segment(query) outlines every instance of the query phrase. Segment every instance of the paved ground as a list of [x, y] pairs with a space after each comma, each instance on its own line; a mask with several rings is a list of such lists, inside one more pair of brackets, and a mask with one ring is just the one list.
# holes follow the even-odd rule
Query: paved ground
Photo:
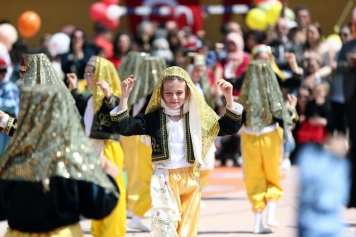
[[[253, 223], [253, 215], [250, 209], [250, 204], [247, 199], [244, 187], [242, 172], [240, 168], [217, 168], [211, 175], [209, 185], [203, 192], [203, 200], [206, 205], [201, 211], [201, 216], [199, 226], [199, 236], [206, 237], [235, 236], [243, 237], [256, 236], [251, 232]], [[293, 168], [283, 177], [282, 184], [285, 190], [285, 194], [279, 202], [276, 213], [276, 218], [281, 222], [281, 227], [273, 229], [274, 233], [270, 234], [271, 237], [293, 237], [297, 235], [296, 223], [298, 194], [297, 175], [297, 168]], [[355, 236], [356, 232], [356, 214], [355, 210], [346, 210], [343, 212], [345, 220], [345, 232], [350, 236]], [[131, 236], [139, 237], [148, 236], [148, 233], [140, 233], [128, 228], [126, 236], [133, 237]], [[89, 236], [90, 221], [84, 219], [81, 224], [85, 233]], [[6, 231], [6, 222], [0, 222], [0, 237]], [[150, 221], [149, 217], [144, 220], [145, 224], [149, 225]]]

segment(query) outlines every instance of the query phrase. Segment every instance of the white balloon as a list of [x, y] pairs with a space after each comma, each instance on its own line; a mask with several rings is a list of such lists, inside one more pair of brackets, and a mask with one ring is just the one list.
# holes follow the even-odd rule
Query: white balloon
[[113, 4], [109, 6], [108, 5], [106, 12], [106, 18], [110, 20], [115, 20], [119, 18], [120, 18], [123, 13], [123, 11], [121, 7], [117, 5]]
[[70, 37], [64, 33], [60, 32], [61, 33], [57, 33], [52, 36], [49, 41], [48, 46], [49, 51], [52, 56], [52, 57], [69, 52], [70, 46]]
[[4, 23], [0, 25], [0, 42], [4, 44], [10, 52], [12, 45], [16, 42], [18, 38], [18, 34], [14, 26], [10, 24], [6, 23]]

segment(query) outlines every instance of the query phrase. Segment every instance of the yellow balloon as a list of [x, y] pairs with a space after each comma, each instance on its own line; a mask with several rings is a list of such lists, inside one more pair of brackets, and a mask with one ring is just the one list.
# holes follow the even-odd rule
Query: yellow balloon
[[332, 40], [340, 42], [342, 42], [340, 36], [337, 34], [333, 34], [329, 35], [326, 39], [327, 40]]
[[271, 25], [275, 25], [277, 21], [281, 14], [282, 7], [282, 3], [278, 1], [272, 4], [270, 9], [266, 12], [267, 23]]
[[266, 30], [268, 26], [266, 19], [266, 14], [263, 10], [256, 8], [252, 8], [247, 14], [246, 19], [246, 23], [249, 28], [253, 30], [257, 30], [262, 31]]

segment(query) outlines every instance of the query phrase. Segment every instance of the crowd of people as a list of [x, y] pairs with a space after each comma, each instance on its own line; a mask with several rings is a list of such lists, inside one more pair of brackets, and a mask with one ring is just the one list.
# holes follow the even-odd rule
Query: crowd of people
[[[356, 149], [351, 146], [356, 140], [356, 129], [351, 122], [356, 116], [356, 92], [355, 88], [356, 42], [351, 24], [342, 26], [339, 33], [342, 43], [336, 47], [325, 42], [321, 26], [313, 21], [310, 9], [302, 6], [295, 9], [296, 25], [281, 17], [273, 28], [266, 32], [251, 30], [243, 33], [237, 22], [228, 22], [221, 27], [222, 40], [213, 44], [205, 39], [205, 31], [194, 32], [188, 27], [179, 30], [174, 20], [163, 23], [144, 21], [140, 24], [135, 35], [122, 32], [113, 37], [113, 32], [100, 23], [95, 23], [95, 32], [91, 39], [78, 27], [66, 32], [71, 39], [69, 52], [59, 55], [50, 55], [48, 48], [49, 35], [44, 36], [38, 49], [30, 48], [21, 40], [15, 43], [9, 53], [11, 63], [5, 58], [0, 58], [0, 126], [2, 130], [0, 137], [0, 177], [8, 181], [0, 185], [0, 219], [8, 219], [11, 228], [5, 236], [14, 236], [16, 231], [28, 232], [61, 231], [60, 227], [67, 226], [72, 231], [79, 233], [76, 224], [80, 214], [93, 219], [91, 229], [92, 236], [124, 236], [126, 232], [126, 217], [131, 218], [128, 227], [148, 232], [153, 236], [197, 236], [199, 209], [206, 204], [200, 202], [201, 188], [205, 188], [211, 170], [217, 165], [243, 165], [248, 197], [255, 217], [253, 232], [259, 234], [272, 232], [262, 221], [262, 211], [267, 208], [267, 226], [279, 227], [274, 217], [278, 199], [284, 194], [280, 182], [280, 165], [287, 171], [295, 161], [299, 150], [309, 143], [323, 144], [329, 136], [349, 137], [351, 164], [356, 168]], [[46, 221], [40, 214], [32, 226], [12, 213], [1, 215], [8, 212], [5, 206], [6, 195], [14, 196], [23, 189], [30, 193], [39, 192], [42, 187], [44, 191], [75, 189], [80, 190], [66, 197], [77, 212], [62, 207], [51, 215], [50, 221], [58, 223], [41, 230]], [[97, 164], [92, 156], [102, 157], [99, 162], [103, 170], [98, 170], [91, 178], [83, 172]], [[79, 130], [80, 119], [83, 126], [82, 133], [64, 135], [57, 127], [66, 132], [71, 125]], [[356, 182], [352, 182], [349, 207], [356, 207]], [[152, 228], [142, 225], [141, 219], [151, 208]], [[53, 194], [42, 199], [46, 205], [61, 205]], [[53, 146], [45, 147], [47, 136], [59, 140]], [[40, 117], [27, 115], [37, 108], [44, 112]], [[29, 218], [33, 213], [34, 208], [23, 207]], [[127, 171], [128, 183], [124, 184], [123, 170]], [[59, 116], [62, 124], [54, 125], [53, 121]], [[38, 161], [42, 153], [49, 161]], [[83, 194], [94, 197], [83, 202]], [[62, 118], [74, 114], [75, 118], [68, 120]], [[50, 100], [54, 102], [52, 108], [45, 102]], [[24, 199], [14, 199], [8, 206]], [[72, 182], [62, 180], [69, 177], [74, 178]], [[84, 186], [82, 181], [89, 182], [92, 186]], [[101, 213], [96, 208], [100, 205], [104, 207]], [[31, 182], [34, 186], [27, 186], [23, 181]], [[26, 163], [26, 156], [35, 159]], [[74, 102], [76, 110], [68, 108]], [[68, 214], [65, 218], [60, 216], [61, 212]], [[31, 200], [41, 195], [32, 194]], [[71, 114], [62, 114], [63, 109]], [[50, 90], [47, 84], [54, 84]], [[93, 205], [93, 212], [87, 211]]]

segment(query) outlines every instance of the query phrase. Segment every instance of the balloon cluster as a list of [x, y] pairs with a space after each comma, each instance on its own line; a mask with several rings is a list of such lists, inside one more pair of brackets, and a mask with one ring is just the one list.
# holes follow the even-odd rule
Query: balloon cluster
[[[282, 7], [283, 7], [281, 2], [276, 0], [256, 0], [257, 7], [252, 9], [248, 12], [245, 20], [248, 27], [253, 30], [265, 31], [268, 27], [268, 25], [275, 25], [277, 21], [281, 15]], [[289, 8], [285, 8], [285, 14], [287, 21], [291, 22], [295, 20], [295, 16], [294, 11]]]
[[122, 8], [118, 6], [119, 2], [119, 0], [101, 0], [101, 2], [96, 2], [91, 5], [89, 12], [90, 18], [94, 21], [100, 22], [110, 29], [113, 30], [119, 26], [119, 19], [122, 14], [123, 16]]

